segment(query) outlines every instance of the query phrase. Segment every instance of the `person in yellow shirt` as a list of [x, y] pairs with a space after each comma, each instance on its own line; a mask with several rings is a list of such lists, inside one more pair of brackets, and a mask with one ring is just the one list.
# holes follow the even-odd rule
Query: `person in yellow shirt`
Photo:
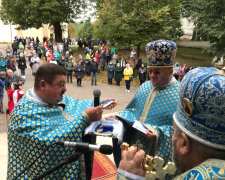
[[133, 76], [132, 77], [133, 73], [133, 70], [128, 63], [127, 65], [126, 63], [126, 67], [123, 72], [125, 82], [126, 86], [126, 90], [124, 91], [129, 92], [130, 92], [130, 84], [132, 80]]

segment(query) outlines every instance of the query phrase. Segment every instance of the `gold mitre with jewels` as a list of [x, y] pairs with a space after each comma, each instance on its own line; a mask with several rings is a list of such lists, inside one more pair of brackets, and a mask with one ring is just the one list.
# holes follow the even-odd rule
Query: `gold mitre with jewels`
[[163, 68], [166, 67], [173, 67], [174, 63], [174, 59], [176, 54], [177, 48], [176, 43], [172, 41], [166, 40], [159, 40], [148, 43], [146, 46], [146, 51], [148, 59], [148, 68], [153, 67]]

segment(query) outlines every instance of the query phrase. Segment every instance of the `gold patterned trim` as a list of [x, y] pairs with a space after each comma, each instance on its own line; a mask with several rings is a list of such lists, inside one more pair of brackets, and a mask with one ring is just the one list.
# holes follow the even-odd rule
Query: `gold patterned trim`
[[75, 119], [69, 115], [64, 111], [62, 111], [62, 113], [63, 117], [70, 121], [71, 122]]
[[150, 108], [152, 103], [153, 103], [153, 101], [155, 98], [158, 91], [157, 92], [156, 88], [152, 88], [146, 100], [144, 108], [140, 118], [140, 120], [143, 124], [144, 122], [145, 121]]

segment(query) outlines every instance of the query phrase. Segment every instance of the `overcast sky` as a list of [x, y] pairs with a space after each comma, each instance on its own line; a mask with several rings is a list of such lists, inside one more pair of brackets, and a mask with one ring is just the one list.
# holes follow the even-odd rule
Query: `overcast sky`
[[93, 22], [97, 19], [93, 16], [95, 15], [91, 15], [95, 12], [95, 10], [91, 4], [89, 5], [88, 5], [87, 9], [84, 11], [83, 12], [80, 16], [80, 18], [78, 18], [74, 21], [79, 22], [83, 21], [88, 20], [89, 16], [91, 18], [91, 22]]

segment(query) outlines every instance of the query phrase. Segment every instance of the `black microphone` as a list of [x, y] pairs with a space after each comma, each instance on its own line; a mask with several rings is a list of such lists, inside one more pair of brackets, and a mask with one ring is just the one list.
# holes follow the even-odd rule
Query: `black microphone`
[[65, 141], [59, 141], [61, 142], [57, 142], [56, 144], [68, 147], [71, 147], [76, 148], [77, 151], [81, 152], [98, 151], [103, 154], [108, 154], [108, 155], [112, 154], [113, 150], [113, 147], [110, 145], [97, 145], [86, 143]]
[[101, 105], [100, 104], [100, 99], [101, 91], [99, 89], [95, 89], [93, 92], [94, 98], [94, 107]]

